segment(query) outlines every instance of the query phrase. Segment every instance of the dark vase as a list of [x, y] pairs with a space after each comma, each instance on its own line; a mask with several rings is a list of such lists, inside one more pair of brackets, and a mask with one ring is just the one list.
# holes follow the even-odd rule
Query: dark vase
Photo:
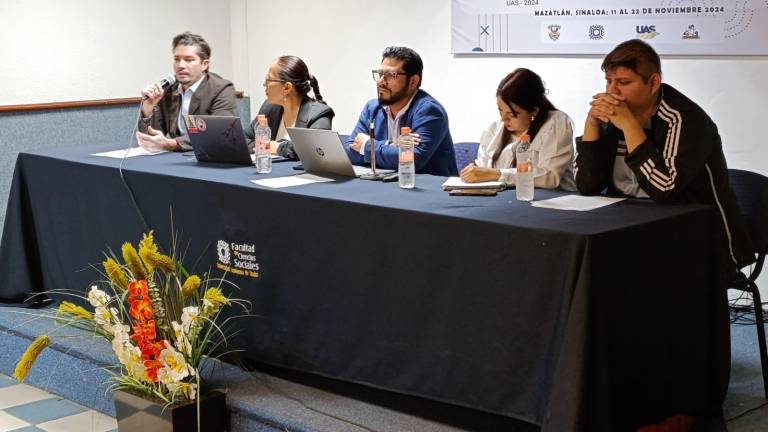
[[[166, 407], [164, 403], [153, 400], [122, 390], [114, 390], [114, 397], [118, 430], [122, 432], [197, 432], [197, 402], [191, 402], [176, 404]], [[228, 428], [228, 417], [224, 393], [213, 391], [207, 393], [200, 398], [200, 406], [201, 432], [225, 432]]]

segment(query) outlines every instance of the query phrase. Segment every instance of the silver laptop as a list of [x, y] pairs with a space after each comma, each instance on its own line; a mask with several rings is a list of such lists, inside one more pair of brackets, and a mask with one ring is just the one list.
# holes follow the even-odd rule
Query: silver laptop
[[190, 115], [185, 115], [183, 118], [196, 159], [201, 162], [211, 162], [230, 163], [244, 165], [252, 165], [253, 161], [249, 153], [241, 124], [240, 118], [235, 116]]
[[[371, 171], [370, 167], [354, 166], [350, 161], [339, 136], [336, 132], [328, 130], [299, 128], [286, 128], [292, 141], [295, 151], [302, 163], [306, 172], [319, 175], [328, 174], [349, 177], [358, 177]], [[378, 173], [390, 173], [395, 171], [376, 168]]]

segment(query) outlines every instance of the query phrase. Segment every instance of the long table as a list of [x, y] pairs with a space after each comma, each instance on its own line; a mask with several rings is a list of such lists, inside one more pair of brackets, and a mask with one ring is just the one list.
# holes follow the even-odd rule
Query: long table
[[[727, 388], [729, 350], [725, 293], [717, 278], [721, 257], [714, 244], [715, 214], [710, 207], [692, 204], [658, 205], [645, 200], [628, 200], [587, 213], [544, 209], [516, 200], [512, 190], [493, 197], [452, 197], [439, 189], [444, 178], [418, 174], [414, 190], [402, 190], [396, 184], [349, 179], [276, 190], [255, 185], [249, 180], [297, 174], [291, 162], [275, 163], [272, 175], [257, 175], [253, 167], [197, 163], [192, 156], [175, 153], [126, 159], [122, 176], [136, 198], [134, 207], [118, 170], [119, 160], [89, 155], [105, 148], [82, 147], [20, 154], [16, 164], [0, 251], [0, 301], [18, 304], [33, 293], [53, 289], [85, 290], [99, 275], [87, 265], [99, 264], [107, 247], [117, 251], [124, 240], [137, 241], [144, 229], [137, 208], [167, 249], [172, 230], [179, 232], [189, 265], [199, 272], [237, 266], [227, 277], [241, 288], [232, 295], [252, 301], [254, 317], [238, 322], [243, 332], [237, 340], [250, 359], [513, 417], [541, 425], [545, 431], [629, 430], [682, 413], [705, 419], [717, 417]], [[536, 199], [552, 198], [563, 193], [536, 189]]]

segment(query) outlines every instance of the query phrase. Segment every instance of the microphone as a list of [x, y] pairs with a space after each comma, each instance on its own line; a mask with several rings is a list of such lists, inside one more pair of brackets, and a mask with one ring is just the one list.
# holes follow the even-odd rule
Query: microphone
[[368, 128], [370, 147], [371, 171], [363, 174], [359, 176], [360, 179], [367, 180], [382, 181], [385, 177], [385, 175], [376, 171], [375, 136], [375, 128], [376, 116], [381, 108], [381, 104], [377, 104], [372, 113], [369, 119]]
[[[176, 81], [175, 75], [173, 74], [169, 74], [158, 82], [157, 85], [160, 86], [164, 93], [164, 91], [165, 91], [173, 85]], [[148, 98], [146, 95], [142, 95], [142, 100], [146, 100]]]

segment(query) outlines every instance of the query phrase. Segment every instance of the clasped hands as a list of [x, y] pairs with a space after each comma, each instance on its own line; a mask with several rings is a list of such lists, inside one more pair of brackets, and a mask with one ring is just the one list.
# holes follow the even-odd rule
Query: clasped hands
[[591, 107], [588, 113], [589, 118], [594, 126], [598, 126], [595, 120], [605, 123], [609, 122], [624, 132], [628, 127], [639, 126], [635, 117], [628, 107], [623, 96], [609, 93], [599, 93], [593, 96], [593, 100], [589, 103]]
[[600, 93], [595, 95], [590, 103], [591, 107], [589, 111], [583, 137], [587, 141], [599, 138], [599, 122], [609, 122], [622, 131], [627, 147], [627, 151], [631, 153], [646, 140], [646, 136], [640, 121], [628, 107], [623, 96], [609, 93]]

